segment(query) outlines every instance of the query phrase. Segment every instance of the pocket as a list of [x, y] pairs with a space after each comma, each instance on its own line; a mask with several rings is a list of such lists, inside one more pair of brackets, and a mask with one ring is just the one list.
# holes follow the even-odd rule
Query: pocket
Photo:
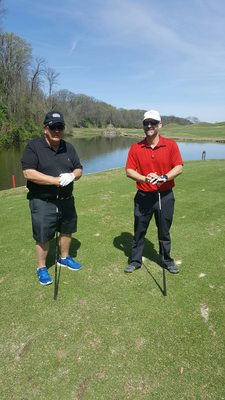
[[33, 214], [38, 212], [39, 210], [39, 199], [33, 199], [29, 200], [29, 206], [32, 213]]

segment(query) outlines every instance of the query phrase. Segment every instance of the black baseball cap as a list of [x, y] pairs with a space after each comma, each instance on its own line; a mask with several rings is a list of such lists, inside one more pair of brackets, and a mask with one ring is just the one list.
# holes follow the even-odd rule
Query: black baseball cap
[[65, 126], [65, 123], [63, 115], [61, 113], [54, 111], [50, 111], [52, 112], [48, 112], [45, 117], [44, 122], [43, 122], [45, 126], [49, 126], [49, 127], [56, 124], [60, 124]]

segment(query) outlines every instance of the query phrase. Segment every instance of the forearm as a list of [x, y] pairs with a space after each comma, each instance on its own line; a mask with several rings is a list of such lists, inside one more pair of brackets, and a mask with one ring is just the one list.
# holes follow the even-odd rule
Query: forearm
[[[157, 178], [158, 176], [159, 175], [155, 172], [151, 172], [146, 176], [143, 175], [139, 173], [135, 170], [131, 169], [126, 169], [126, 173], [127, 177], [128, 177], [136, 181], [136, 182], [140, 182], [142, 183], [144, 182], [149, 183], [149, 180], [150, 182], [152, 178]], [[176, 166], [172, 169], [166, 173], [167, 177], [168, 177], [168, 181], [170, 181], [176, 178], [177, 176], [181, 174], [183, 169], [182, 165], [177, 165], [179, 166]]]
[[48, 175], [42, 173], [36, 170], [32, 169], [28, 169], [23, 171], [23, 174], [25, 178], [26, 179], [37, 184], [44, 185], [51, 185], [60, 186], [59, 181], [59, 177], [55, 177]]
[[146, 176], [142, 175], [135, 170], [131, 169], [126, 169], [126, 173], [127, 177], [128, 177], [133, 180], [137, 182], [146, 182]]
[[75, 181], [79, 180], [81, 178], [82, 174], [82, 169], [78, 168], [76, 169], [75, 169], [72, 171], [75, 176]]
[[177, 165], [179, 166], [176, 166], [165, 174], [168, 176], [168, 181], [175, 179], [177, 176], [181, 174], [183, 170], [183, 166], [181, 165]]

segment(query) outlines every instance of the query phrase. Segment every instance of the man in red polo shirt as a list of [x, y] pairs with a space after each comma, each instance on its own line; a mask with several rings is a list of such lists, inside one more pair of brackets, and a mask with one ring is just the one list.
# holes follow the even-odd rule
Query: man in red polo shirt
[[159, 112], [155, 110], [151, 110], [144, 113], [143, 126], [145, 134], [145, 139], [132, 145], [129, 151], [126, 166], [126, 176], [136, 181], [137, 192], [134, 199], [134, 236], [131, 255], [129, 263], [123, 272], [131, 273], [142, 266], [142, 257], [144, 246], [145, 236], [151, 219], [154, 214], [156, 225], [158, 230], [159, 252], [162, 262], [162, 266], [172, 273], [179, 273], [179, 269], [175, 266], [174, 261], [170, 255], [171, 246], [170, 229], [172, 222], [174, 210], [174, 195], [172, 189], [175, 185], [174, 180], [177, 176], [181, 174], [183, 163], [179, 149], [176, 143], [172, 140], [160, 136], [160, 128], [162, 127], [161, 118]]

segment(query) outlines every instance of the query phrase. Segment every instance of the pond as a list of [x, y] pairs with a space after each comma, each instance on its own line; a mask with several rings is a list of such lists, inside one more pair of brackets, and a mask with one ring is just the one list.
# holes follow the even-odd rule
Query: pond
[[[84, 174], [94, 173], [109, 169], [124, 167], [126, 160], [128, 151], [131, 144], [140, 140], [136, 138], [122, 137], [109, 138], [101, 137], [97, 137], [89, 139], [76, 139], [69, 137], [65, 140], [67, 140], [74, 145], [80, 157], [84, 170]], [[8, 149], [0, 150], [0, 190], [7, 189], [12, 187], [12, 176], [15, 177], [16, 186], [22, 186], [26, 184], [22, 174], [20, 161], [25, 145], [24, 144], [19, 147]], [[201, 160], [203, 151], [206, 151], [206, 159], [225, 159], [225, 143], [193, 142], [178, 142], [179, 147], [184, 161], [191, 160]]]

